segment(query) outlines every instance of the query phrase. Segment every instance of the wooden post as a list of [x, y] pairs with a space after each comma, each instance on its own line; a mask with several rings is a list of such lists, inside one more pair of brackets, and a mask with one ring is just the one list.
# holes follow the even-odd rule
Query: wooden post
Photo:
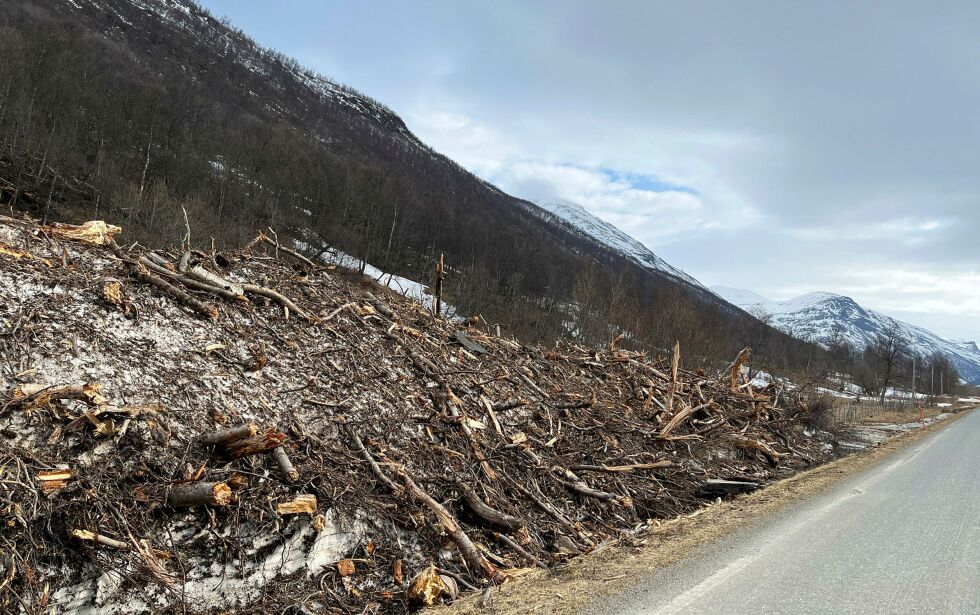
[[440, 317], [442, 310], [442, 285], [444, 277], [444, 254], [440, 254], [440, 258], [436, 268], [435, 285], [435, 313], [436, 317]]

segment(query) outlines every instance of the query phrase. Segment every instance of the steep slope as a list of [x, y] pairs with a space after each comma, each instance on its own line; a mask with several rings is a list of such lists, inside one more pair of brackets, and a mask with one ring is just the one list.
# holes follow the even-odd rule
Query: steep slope
[[[187, 234], [185, 219], [192, 223], [191, 239], [204, 248], [239, 245], [260, 229], [273, 228], [283, 240], [302, 241], [314, 257], [331, 247], [400, 277], [425, 283], [432, 279], [434, 264], [443, 253], [449, 270], [444, 287], [445, 298], [464, 314], [479, 315], [526, 341], [552, 341], [568, 335], [567, 316], [576, 288], [591, 284], [597, 297], [588, 308], [599, 325], [582, 329], [581, 344], [605, 344], [621, 330], [632, 330], [628, 345], [649, 350], [668, 348], [678, 339], [692, 355], [722, 362], [752, 338], [776, 333], [727, 304], [682, 273], [634, 247], [595, 237], [549, 211], [500, 191], [423, 144], [395, 113], [377, 101], [305, 69], [281, 54], [263, 48], [188, 0], [0, 0], [0, 182], [0, 205], [13, 205], [38, 217], [78, 220], [112, 217], [148, 246], [178, 241]], [[634, 306], [603, 306], [607, 281], [615, 279]], [[784, 344], [795, 362], [809, 353], [806, 346], [787, 337]]]
[[565, 220], [585, 236], [595, 240], [645, 268], [669, 276], [692, 286], [708, 290], [703, 285], [690, 275], [664, 261], [643, 244], [618, 228], [592, 214], [580, 205], [567, 201], [539, 202], [538, 205]]
[[[574, 345], [528, 346], [494, 334], [491, 325], [438, 320], [418, 304], [331, 268], [314, 266], [263, 242], [213, 254], [155, 251], [133, 244], [124, 229], [115, 245], [97, 245], [119, 230], [38, 225], [0, 216], [0, 479], [0, 610], [4, 613], [238, 613], [408, 613], [418, 601], [417, 574], [435, 576], [434, 597], [453, 594], [431, 567], [482, 589], [536, 565], [557, 566], [576, 554], [632, 532], [650, 520], [692, 512], [704, 502], [698, 491], [706, 477], [764, 482], [781, 478], [828, 456], [825, 436], [803, 428], [807, 417], [774, 387], [760, 392], [682, 368], [669, 377], [670, 361], [610, 347], [587, 352]], [[195, 280], [178, 273], [177, 253]], [[259, 294], [255, 283], [279, 295]]]
[[972, 384], [980, 383], [980, 350], [974, 342], [948, 340], [926, 329], [897, 320], [876, 311], [864, 308], [848, 297], [829, 293], [812, 293], [784, 301], [772, 301], [746, 290], [715, 286], [712, 290], [732, 303], [755, 315], [763, 318], [779, 329], [795, 337], [825, 345], [835, 336], [839, 336], [855, 348], [863, 349], [879, 334], [897, 326], [913, 352], [924, 359], [938, 352], [951, 360], [965, 381]]

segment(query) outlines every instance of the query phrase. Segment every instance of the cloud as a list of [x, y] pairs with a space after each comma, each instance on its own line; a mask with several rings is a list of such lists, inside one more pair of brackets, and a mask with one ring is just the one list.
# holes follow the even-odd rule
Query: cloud
[[[974, 25], [980, 21], [980, 4], [963, 0], [943, 4], [943, 11], [922, 3], [781, 2], [735, 3], [719, 0], [697, 3], [646, 1], [528, 3], [514, 0], [486, 3], [426, 2], [327, 3], [301, 0], [274, 6], [260, 0], [205, 0], [205, 4], [267, 43], [378, 98], [405, 116], [410, 128], [438, 150], [518, 196], [560, 198], [578, 202], [656, 249], [661, 256], [706, 282], [753, 288], [859, 289], [853, 271], [920, 272], [939, 280], [957, 270], [957, 283], [933, 285], [929, 303], [911, 291], [917, 278], [895, 275], [871, 299], [896, 311], [914, 308], [949, 313], [965, 303], [962, 285], [973, 281], [964, 271], [980, 268], [980, 147], [980, 82], [975, 77], [980, 48]], [[980, 338], [980, 321], [964, 315], [945, 323], [916, 310], [918, 322], [930, 321], [940, 332]]]

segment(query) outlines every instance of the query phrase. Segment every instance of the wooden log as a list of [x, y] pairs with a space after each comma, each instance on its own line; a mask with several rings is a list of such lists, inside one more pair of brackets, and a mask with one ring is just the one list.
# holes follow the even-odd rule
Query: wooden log
[[463, 499], [469, 509], [478, 517], [489, 524], [508, 531], [517, 531], [527, 523], [524, 520], [502, 512], [491, 507], [482, 501], [478, 496], [472, 487], [464, 484], [461, 488], [463, 492]]
[[459, 549], [465, 561], [473, 572], [480, 574], [494, 583], [503, 583], [507, 577], [493, 566], [474, 544], [450, 512], [416, 484], [404, 467], [399, 467], [397, 471], [405, 486], [408, 493], [424, 505], [435, 515], [439, 522]]
[[216, 431], [201, 438], [202, 444], [213, 446], [220, 445], [226, 445], [235, 441], [254, 436], [258, 433], [258, 427], [252, 423], [247, 424], [232, 428]]
[[194, 265], [187, 270], [187, 277], [221, 289], [234, 298], [244, 299], [244, 290], [242, 286], [226, 279], [206, 269], [200, 265]]
[[716, 479], [709, 479], [699, 486], [696, 493], [700, 497], [710, 498], [721, 497], [751, 492], [761, 487], [759, 483], [744, 481], [735, 481]]
[[286, 435], [273, 429], [269, 429], [263, 433], [249, 437], [231, 441], [225, 445], [225, 449], [231, 459], [238, 459], [244, 457], [271, 451], [284, 443]]
[[291, 482], [295, 482], [299, 480], [300, 474], [290, 460], [286, 451], [285, 446], [280, 446], [272, 450], [272, 456], [283, 475]]
[[226, 506], [234, 501], [233, 491], [224, 482], [190, 482], [172, 485], [167, 495], [167, 505], [176, 508], [192, 507], [197, 505]]
[[130, 265], [133, 277], [140, 281], [157, 287], [198, 313], [211, 319], [217, 318], [218, 309], [195, 298], [156, 275], [152, 274], [145, 266], [125, 254], [119, 246], [109, 237], [106, 243], [117, 258]]
[[244, 295], [237, 295], [220, 287], [187, 277], [160, 265], [144, 257], [139, 258], [139, 264], [151, 271], [179, 282], [184, 286], [190, 288], [213, 294], [229, 300], [240, 300], [244, 299]]

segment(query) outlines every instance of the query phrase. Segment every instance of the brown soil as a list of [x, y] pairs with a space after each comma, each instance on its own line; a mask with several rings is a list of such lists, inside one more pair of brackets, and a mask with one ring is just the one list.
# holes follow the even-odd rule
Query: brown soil
[[493, 590], [489, 595], [485, 592], [462, 599], [450, 606], [431, 609], [430, 613], [455, 614], [493, 613], [502, 615], [531, 613], [554, 614], [575, 612], [598, 596], [611, 595], [636, 582], [638, 577], [676, 562], [702, 544], [722, 537], [750, 523], [773, 513], [791, 502], [820, 493], [844, 479], [877, 463], [963, 415], [959, 413], [949, 419], [894, 437], [882, 445], [803, 472], [775, 483], [757, 492], [705, 507], [695, 513], [652, 525], [650, 529], [634, 538], [603, 546], [556, 569], [531, 573]]

